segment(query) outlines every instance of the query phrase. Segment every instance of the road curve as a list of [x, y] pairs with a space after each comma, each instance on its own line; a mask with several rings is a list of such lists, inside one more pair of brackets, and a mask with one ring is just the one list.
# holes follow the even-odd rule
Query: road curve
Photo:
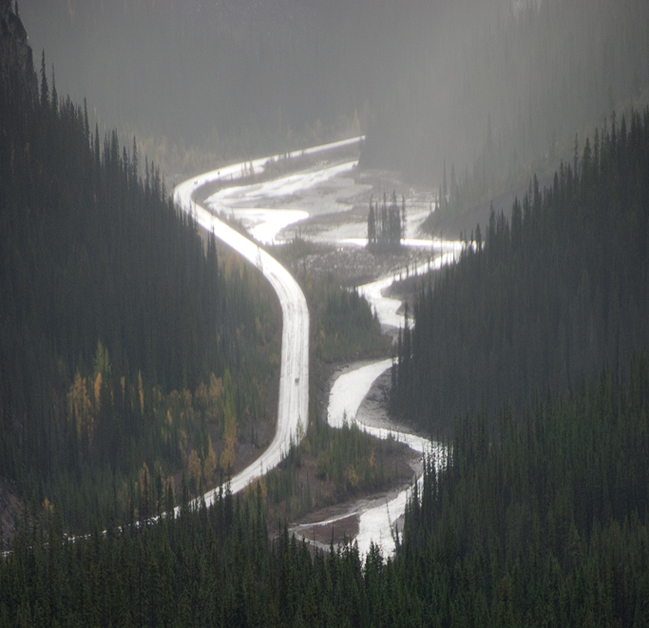
[[[269, 447], [256, 462], [231, 478], [231, 489], [233, 493], [240, 491], [253, 480], [278, 465], [288, 449], [291, 438], [296, 439], [300, 420], [305, 432], [308, 419], [309, 345], [309, 314], [305, 297], [295, 279], [281, 264], [252, 241], [221, 221], [203, 207], [194, 203], [192, 195], [206, 180], [197, 183], [195, 178], [178, 185], [174, 192], [174, 200], [181, 209], [191, 214], [197, 223], [236, 251], [260, 270], [276, 292], [281, 306], [283, 321], [281, 347], [279, 396], [276, 433]], [[213, 502], [218, 489], [214, 489], [204, 495], [207, 506]]]
[[[280, 158], [275, 156], [232, 165], [196, 176], [181, 183], [174, 190], [174, 201], [179, 208], [191, 215], [197, 223], [236, 251], [260, 270], [276, 292], [281, 306], [283, 320], [280, 365], [280, 383], [276, 433], [269, 447], [255, 462], [234, 476], [230, 485], [232, 493], [240, 491], [252, 481], [278, 465], [288, 450], [292, 439], [296, 441], [300, 432], [304, 434], [308, 425], [309, 363], [309, 313], [305, 297], [292, 275], [276, 260], [251, 240], [241, 234], [219, 219], [210, 211], [194, 202], [193, 196], [197, 189], [208, 183], [237, 179], [245, 171], [261, 169], [268, 160]], [[306, 149], [295, 154], [313, 154], [357, 143], [363, 138], [351, 139]], [[207, 506], [213, 503], [219, 491], [218, 487], [203, 495]]]

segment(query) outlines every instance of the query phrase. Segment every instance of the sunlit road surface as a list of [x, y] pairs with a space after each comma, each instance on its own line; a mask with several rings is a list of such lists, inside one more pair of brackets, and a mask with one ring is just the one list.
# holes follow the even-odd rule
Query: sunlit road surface
[[[305, 297], [295, 279], [281, 264], [252, 241], [217, 218], [214, 214], [194, 202], [192, 198], [197, 189], [208, 183], [231, 180], [239, 177], [246, 168], [261, 169], [270, 158], [266, 157], [241, 164], [236, 164], [196, 176], [178, 185], [174, 191], [174, 200], [180, 209], [190, 214], [198, 224], [241, 255], [260, 270], [276, 292], [281, 306], [283, 321], [280, 366], [280, 383], [276, 433], [268, 449], [252, 464], [231, 478], [230, 486], [232, 493], [239, 492], [252, 481], [278, 465], [289, 450], [291, 439], [296, 441], [299, 432], [305, 433], [308, 421], [309, 349], [309, 314]], [[295, 154], [312, 154], [359, 143], [361, 137], [307, 149]], [[211, 505], [219, 494], [218, 486], [204, 495], [206, 505]], [[298, 428], [301, 422], [302, 430]]]

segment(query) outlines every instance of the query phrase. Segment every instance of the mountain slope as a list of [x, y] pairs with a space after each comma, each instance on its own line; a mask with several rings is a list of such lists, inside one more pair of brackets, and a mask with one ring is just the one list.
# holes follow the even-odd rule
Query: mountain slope
[[38, 98], [19, 88], [27, 80], [18, 69], [10, 76], [21, 80], [0, 84], [0, 474], [12, 479], [37, 511], [45, 498], [62, 509], [66, 525], [87, 531], [90, 523], [159, 509], [173, 499], [173, 487], [183, 469], [187, 470], [187, 490], [196, 493], [202, 484], [212, 484], [236, 463], [236, 443], [252, 440], [250, 424], [272, 418], [263, 401], [277, 367], [268, 363], [277, 352], [275, 307], [263, 288], [261, 279], [228, 257], [219, 265], [213, 237], [204, 246], [194, 223], [172, 205], [157, 167], [140, 158], [135, 140], [130, 151], [121, 146], [115, 131], [101, 140], [97, 129], [91, 134], [85, 109], [60, 98], [43, 71]]
[[553, 185], [542, 191], [535, 182], [523, 199], [514, 203], [511, 220], [492, 214], [486, 234], [475, 233], [477, 250], [469, 249], [457, 265], [447, 271], [419, 295], [414, 312], [414, 327], [404, 332], [393, 395], [394, 408], [433, 432], [450, 426], [457, 415], [484, 409], [494, 419], [504, 401], [510, 400], [517, 408], [534, 406], [536, 395], [550, 388], [555, 395], [598, 372], [605, 364], [621, 379], [634, 350], [649, 348], [649, 109], [596, 134], [593, 142], [587, 141], [582, 156], [555, 173]]

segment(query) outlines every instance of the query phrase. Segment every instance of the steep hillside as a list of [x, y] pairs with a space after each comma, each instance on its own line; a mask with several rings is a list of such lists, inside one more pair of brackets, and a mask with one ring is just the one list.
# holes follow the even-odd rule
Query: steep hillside
[[0, 0], [0, 81], [4, 85], [35, 96], [37, 91], [37, 82], [33, 66], [32, 50], [27, 41], [27, 33], [19, 17], [12, 9], [12, 0]]
[[[61, 509], [67, 527], [87, 530], [91, 521], [104, 525], [109, 518], [123, 519], [156, 511], [174, 501], [174, 492], [197, 492], [237, 466], [240, 445], [245, 442], [249, 456], [266, 441], [259, 420], [268, 426], [273, 417], [265, 398], [277, 369], [278, 339], [274, 300], [268, 295], [259, 276], [244, 269], [233, 256], [219, 263], [213, 237], [205, 248], [194, 223], [172, 205], [157, 167], [140, 155], [135, 139], [130, 150], [120, 144], [115, 131], [103, 139], [89, 128], [87, 110], [59, 97], [54, 80], [42, 68], [39, 95], [32, 95], [33, 67], [26, 75], [18, 65], [0, 86], [0, 398], [0, 474], [12, 480], [37, 513], [45, 499]], [[24, 33], [15, 14], [9, 13], [17, 34]], [[181, 472], [186, 471], [186, 484], [180, 485]]]
[[458, 214], [515, 186], [528, 183], [535, 172], [540, 177], [558, 167], [560, 158], [571, 159], [577, 133], [579, 153], [585, 136], [612, 114], [614, 108], [644, 96], [643, 108], [647, 103], [649, 80], [649, 5], [643, 0], [630, 0], [621, 3], [610, 0], [542, 0], [528, 3], [515, 3], [474, 31], [455, 30], [441, 35], [442, 48], [418, 60], [417, 71], [400, 85], [386, 86], [392, 93], [391, 103], [383, 108], [370, 126], [362, 157], [364, 165], [387, 167], [402, 171], [406, 176], [438, 187], [443, 206]]
[[456, 416], [483, 409], [494, 419], [502, 403], [509, 399], [517, 408], [534, 406], [536, 396], [550, 388], [556, 394], [597, 373], [605, 364], [622, 380], [633, 351], [649, 349], [649, 109], [597, 132], [571, 164], [562, 165], [551, 186], [542, 191], [535, 180], [521, 203], [515, 200], [510, 221], [493, 213], [484, 236], [477, 228], [473, 245], [455, 267], [449, 269], [420, 293], [414, 311], [414, 326], [404, 332], [393, 392], [394, 409], [433, 432], [450, 427]]

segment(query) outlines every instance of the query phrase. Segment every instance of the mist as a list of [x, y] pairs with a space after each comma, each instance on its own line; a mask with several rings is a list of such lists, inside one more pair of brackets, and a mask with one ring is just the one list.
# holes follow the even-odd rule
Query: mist
[[642, 0], [613, 1], [513, 0], [427, 0], [274, 0], [270, 1], [128, 0], [118, 3], [101, 0], [23, 0], [19, 6], [37, 62], [44, 48], [48, 75], [54, 71], [58, 91], [81, 103], [84, 96], [102, 133], [117, 127], [122, 137], [136, 135], [144, 150], [170, 176], [237, 159], [290, 150], [367, 131], [368, 137], [361, 164], [398, 170], [407, 177], [436, 186], [453, 173], [457, 181], [494, 193], [505, 178], [528, 178], [533, 164], [550, 161], [570, 148], [575, 133], [583, 132], [626, 103], [641, 97], [649, 82], [649, 6]]

